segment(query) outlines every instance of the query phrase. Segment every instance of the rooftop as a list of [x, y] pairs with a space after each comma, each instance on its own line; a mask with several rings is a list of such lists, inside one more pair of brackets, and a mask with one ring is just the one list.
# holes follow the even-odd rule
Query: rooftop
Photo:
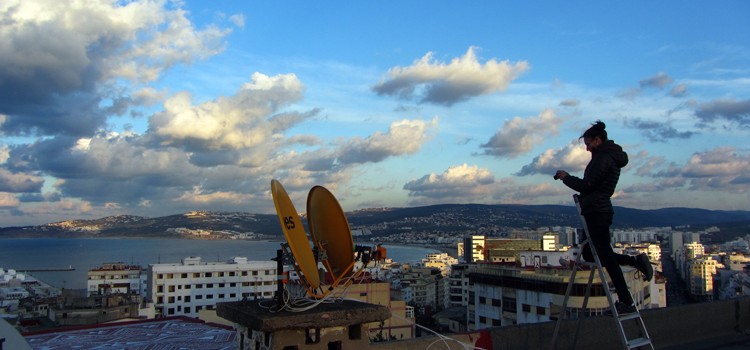
[[43, 331], [24, 334], [24, 337], [32, 348], [49, 350], [86, 349], [120, 349], [127, 348], [150, 349], [190, 349], [213, 350], [233, 350], [237, 348], [235, 338], [235, 330], [222, 325], [212, 324], [188, 317], [171, 317], [119, 323], [103, 324], [84, 327], [68, 328], [61, 330]]

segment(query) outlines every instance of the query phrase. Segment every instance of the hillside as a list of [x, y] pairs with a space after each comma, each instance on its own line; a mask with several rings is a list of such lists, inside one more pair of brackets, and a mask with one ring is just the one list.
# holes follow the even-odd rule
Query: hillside
[[[475, 229], [490, 227], [496, 230], [509, 230], [523, 228], [535, 228], [543, 226], [578, 226], [580, 222], [574, 206], [548, 205], [513, 205], [446, 204], [429, 206], [405, 208], [377, 208], [353, 211], [346, 214], [352, 229], [365, 229], [377, 236], [406, 230], [428, 232], [440, 231], [461, 234]], [[175, 229], [202, 230], [231, 234], [241, 233], [253, 234], [255, 238], [280, 238], [282, 233], [276, 215], [235, 212], [220, 212], [198, 211], [182, 214], [152, 218], [124, 215], [107, 217], [94, 220], [71, 220], [37, 226], [0, 228], [0, 237], [169, 237], [180, 238], [188, 236]], [[614, 228], [627, 228], [677, 226], [700, 229], [711, 226], [722, 228], [722, 238], [727, 239], [750, 232], [750, 211], [718, 211], [684, 208], [670, 208], [654, 210], [642, 210], [618, 207], [616, 211]]]

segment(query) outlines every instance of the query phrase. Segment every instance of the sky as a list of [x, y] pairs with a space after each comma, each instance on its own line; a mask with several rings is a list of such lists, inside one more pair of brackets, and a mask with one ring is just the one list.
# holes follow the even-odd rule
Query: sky
[[329, 188], [345, 211], [379, 207], [407, 207], [452, 203], [509, 204], [572, 204], [572, 191], [551, 177], [559, 168], [581, 177], [590, 157], [579, 137], [596, 119], [605, 122], [609, 137], [624, 148], [631, 160], [623, 170], [613, 201], [616, 206], [644, 209], [686, 207], [719, 210], [750, 210], [750, 24], [750, 2], [741, 0], [710, 3], [699, 1], [473, 1], [459, 4], [451, 1], [133, 1], [3, 0], [0, 4], [0, 169], [0, 226], [20, 226], [118, 215], [163, 216], [197, 210], [275, 213], [269, 184], [273, 178], [283, 183], [298, 211], [305, 212], [307, 193], [315, 184]]

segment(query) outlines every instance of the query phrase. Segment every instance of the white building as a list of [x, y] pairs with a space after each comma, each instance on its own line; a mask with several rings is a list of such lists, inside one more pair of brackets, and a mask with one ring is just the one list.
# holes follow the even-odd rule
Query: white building
[[718, 262], [709, 257], [695, 259], [688, 262], [689, 272], [688, 286], [691, 294], [696, 297], [702, 300], [713, 300], [714, 289], [713, 284], [713, 277], [717, 272]]
[[459, 260], [451, 256], [447, 253], [428, 253], [425, 258], [421, 259], [421, 266], [429, 268], [436, 268], [440, 270], [443, 277], [445, 277], [449, 275], [452, 265], [457, 264]]
[[277, 263], [273, 261], [249, 261], [243, 257], [237, 257], [225, 263], [215, 262], [202, 262], [200, 257], [191, 257], [183, 259], [181, 263], [165, 264], [150, 264], [148, 274], [147, 295], [154, 303], [156, 317], [182, 315], [193, 317], [197, 317], [201, 310], [213, 310], [218, 302], [237, 301], [243, 298], [271, 298], [277, 288]]
[[550, 234], [545, 234], [542, 239], [542, 250], [545, 251], [556, 251], [559, 244], [559, 239], [558, 235]]
[[[529, 323], [548, 322], [559, 316], [564, 295], [570, 275], [570, 270], [562, 268], [544, 268], [531, 270], [527, 268], [486, 264], [481, 264], [470, 274], [470, 280], [474, 285], [474, 295], [468, 310], [473, 310], [473, 329]], [[586, 286], [591, 271], [579, 271], [576, 275], [576, 288], [573, 288], [568, 304], [568, 311], [574, 314], [603, 314], [609, 307], [604, 289], [596, 277], [586, 310], [582, 309]], [[631, 267], [623, 267], [623, 273], [635, 301], [639, 308], [667, 307], [660, 304], [663, 299], [658, 295], [653, 295], [655, 289], [651, 286], [655, 281], [646, 282], [636, 276], [636, 270]]]
[[485, 261], [486, 258], [485, 253], [485, 236], [481, 235], [472, 235], [474, 236], [465, 237], [463, 247], [463, 258], [464, 262], [468, 263], [481, 261]]
[[87, 285], [88, 295], [101, 294], [136, 294], [143, 295], [145, 292], [145, 281], [141, 266], [136, 266], [120, 262], [116, 263], [104, 263], [101, 267], [89, 270], [87, 273]]

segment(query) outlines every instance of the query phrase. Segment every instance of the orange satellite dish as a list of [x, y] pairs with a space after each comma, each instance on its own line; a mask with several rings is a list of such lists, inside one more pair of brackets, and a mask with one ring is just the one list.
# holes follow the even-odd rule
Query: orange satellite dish
[[283, 231], [293, 256], [304, 278], [312, 289], [316, 289], [320, 287], [320, 277], [318, 273], [317, 264], [315, 259], [300, 217], [286, 191], [279, 181], [274, 179], [271, 182], [272, 193], [277, 214]]
[[348, 221], [338, 201], [330, 191], [321, 186], [314, 186], [309, 192], [307, 200], [307, 218], [311, 237], [314, 243], [324, 252], [327, 257], [323, 262], [334, 280], [333, 285], [337, 284], [342, 278], [347, 277], [351, 274], [355, 263], [354, 254], [354, 245]]

